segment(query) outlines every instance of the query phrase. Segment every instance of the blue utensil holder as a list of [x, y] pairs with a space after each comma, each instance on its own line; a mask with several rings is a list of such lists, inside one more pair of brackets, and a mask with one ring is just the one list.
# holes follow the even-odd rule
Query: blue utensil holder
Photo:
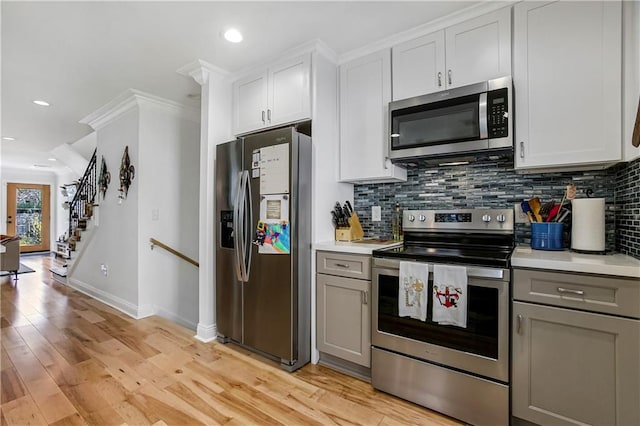
[[563, 250], [563, 223], [531, 223], [531, 248], [541, 250]]

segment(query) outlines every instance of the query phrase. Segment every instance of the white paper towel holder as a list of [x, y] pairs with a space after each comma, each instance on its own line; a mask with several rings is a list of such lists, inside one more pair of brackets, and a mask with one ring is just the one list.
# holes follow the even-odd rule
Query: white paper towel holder
[[579, 253], [601, 255], [606, 253], [606, 225], [605, 212], [606, 206], [604, 198], [589, 198], [576, 199], [572, 200], [572, 218], [571, 241], [571, 251]]

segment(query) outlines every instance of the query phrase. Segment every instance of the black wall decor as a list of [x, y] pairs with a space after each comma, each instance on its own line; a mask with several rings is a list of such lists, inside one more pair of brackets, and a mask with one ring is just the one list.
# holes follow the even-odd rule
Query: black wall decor
[[111, 175], [107, 168], [106, 162], [104, 156], [102, 156], [100, 174], [98, 182], [99, 186], [99, 190], [102, 195], [103, 200], [104, 198], [110, 182]]
[[126, 146], [124, 152], [120, 168], [120, 192], [119, 199], [126, 199], [128, 194], [128, 190], [130, 186], [135, 174], [135, 170], [133, 165], [131, 164], [128, 152], [128, 146]]

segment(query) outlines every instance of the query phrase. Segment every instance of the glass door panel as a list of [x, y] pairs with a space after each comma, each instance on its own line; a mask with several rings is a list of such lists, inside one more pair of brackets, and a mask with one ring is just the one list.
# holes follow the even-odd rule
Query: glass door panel
[[29, 184], [9, 183], [7, 187], [7, 234], [20, 236], [20, 252], [45, 251], [50, 249], [49, 243], [50, 207], [49, 202], [50, 196], [49, 185]]

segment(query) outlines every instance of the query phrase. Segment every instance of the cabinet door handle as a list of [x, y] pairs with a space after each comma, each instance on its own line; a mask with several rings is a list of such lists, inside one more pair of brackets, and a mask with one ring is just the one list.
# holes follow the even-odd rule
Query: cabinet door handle
[[269, 122], [270, 124], [271, 122], [271, 110], [269, 109], [267, 109], [267, 119]]
[[438, 72], [437, 76], [438, 82], [438, 86], [441, 87], [442, 85], [442, 73], [440, 72]]
[[450, 68], [448, 71], [448, 84], [451, 85], [452, 85], [452, 71]]
[[363, 299], [362, 303], [365, 305], [369, 304], [368, 303], [368, 291], [362, 291], [362, 299]]
[[350, 266], [347, 264], [339, 263], [334, 264], [339, 267], [345, 268], [349, 268]]
[[517, 325], [516, 330], [517, 334], [521, 334], [522, 324], [523, 316], [521, 315], [517, 315]]
[[567, 293], [582, 296], [584, 295], [584, 291], [582, 290], [566, 289], [561, 287], [557, 287], [557, 291], [560, 293]]
[[524, 153], [524, 143], [522, 140], [520, 143], [520, 158], [524, 158], [525, 154]]
[[263, 109], [262, 114], [262, 120], [263, 124], [267, 123], [265, 121], [265, 112]]

